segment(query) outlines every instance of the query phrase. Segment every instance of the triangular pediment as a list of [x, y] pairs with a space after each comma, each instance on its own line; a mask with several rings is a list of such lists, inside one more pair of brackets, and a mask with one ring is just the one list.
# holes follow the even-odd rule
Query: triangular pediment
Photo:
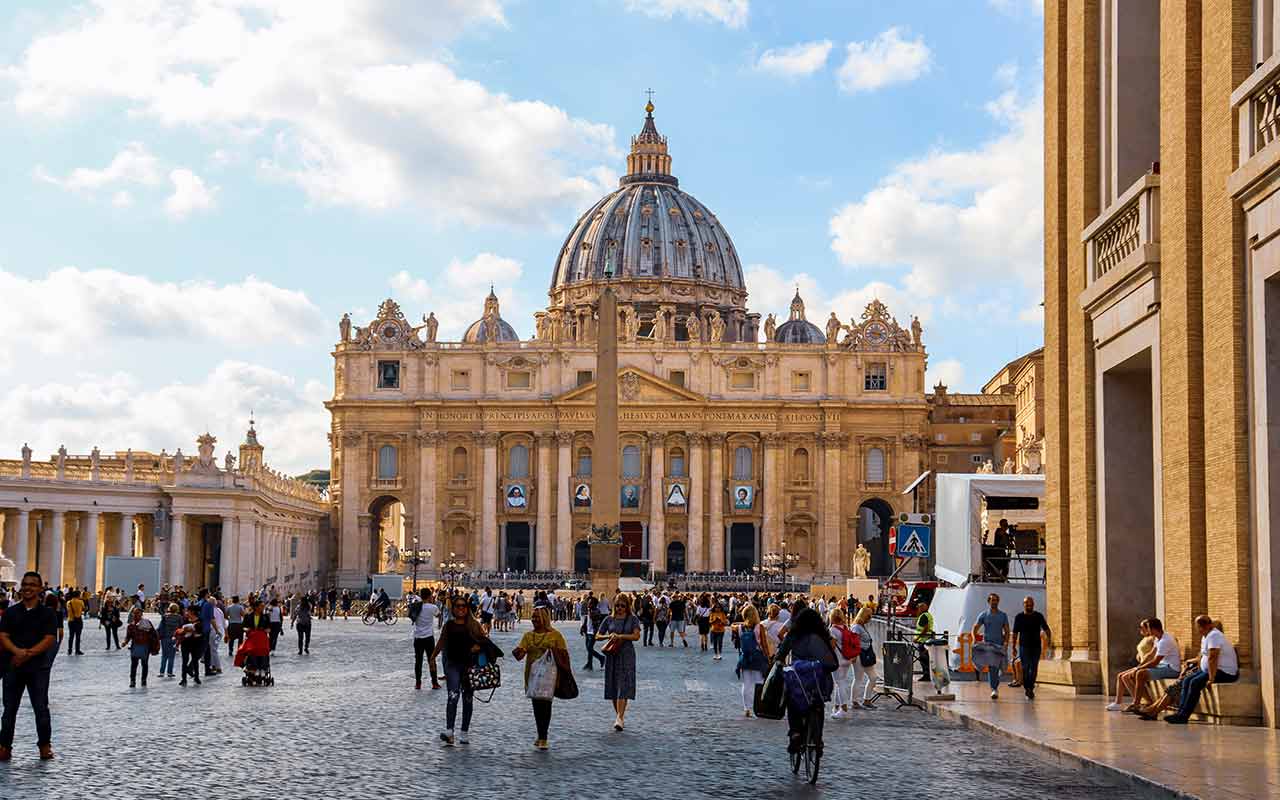
[[[632, 405], [660, 403], [701, 403], [707, 401], [704, 396], [673, 384], [643, 370], [633, 367], [624, 367], [618, 371], [619, 401], [621, 405]], [[597, 383], [593, 381], [555, 398], [554, 403], [564, 403], [594, 405], [597, 394]]]

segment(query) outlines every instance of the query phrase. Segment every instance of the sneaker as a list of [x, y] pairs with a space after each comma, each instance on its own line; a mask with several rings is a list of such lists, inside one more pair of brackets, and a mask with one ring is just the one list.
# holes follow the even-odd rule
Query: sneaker
[[993, 690], [990, 695], [991, 700], [997, 700], [999, 696], [998, 690]]
[[1188, 717], [1175, 713], [1176, 714], [1171, 714], [1165, 717], [1165, 722], [1172, 724], [1184, 725], [1188, 723]]
[[0, 747], [0, 762], [8, 762], [11, 760], [12, 756], [11, 748], [7, 747]]
[[1106, 709], [1108, 711], [1115, 712], [1119, 712], [1125, 710], [1125, 706], [1115, 702], [1107, 704]]
[[464, 730], [459, 733], [458, 738], [458, 742], [461, 744], [469, 744], [468, 732]]
[[545, 751], [549, 750], [549, 741], [544, 739], [537, 743], [535, 743], [535, 747], [541, 751]]
[[752, 711], [749, 709], [744, 709], [744, 717], [747, 718], [751, 718], [752, 716]]
[[451, 733], [441, 732], [440, 738], [444, 746], [451, 747], [455, 746], [455, 736]]
[[1018, 688], [1022, 686], [1020, 681], [1015, 680], [1010, 682], [1009, 686], [1012, 688]]
[[836, 709], [831, 716], [832, 719], [841, 719], [846, 715], [841, 709]]
[[416, 690], [420, 691], [422, 688], [422, 684], [421, 680], [417, 680], [415, 683], [415, 690]]
[[129, 688], [136, 688], [136, 683], [135, 681], [131, 681], [129, 685]]
[[438, 690], [442, 687], [441, 686], [438, 682], [433, 682], [432, 686], [432, 690]]
[[54, 753], [51, 746], [47, 744], [39, 746], [39, 756], [40, 760], [50, 760], [54, 758]]

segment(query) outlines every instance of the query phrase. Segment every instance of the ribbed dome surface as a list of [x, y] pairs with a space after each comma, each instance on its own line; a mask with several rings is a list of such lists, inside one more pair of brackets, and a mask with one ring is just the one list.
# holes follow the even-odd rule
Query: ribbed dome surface
[[[485, 320], [481, 319], [474, 322], [467, 328], [462, 338], [463, 342], [476, 343], [482, 343], [488, 341]], [[511, 325], [499, 317], [496, 321], [498, 332], [496, 341], [519, 341], [519, 336]]]
[[825, 344], [826, 338], [822, 330], [806, 320], [790, 320], [781, 324], [775, 331], [774, 341], [782, 343], [803, 344]]

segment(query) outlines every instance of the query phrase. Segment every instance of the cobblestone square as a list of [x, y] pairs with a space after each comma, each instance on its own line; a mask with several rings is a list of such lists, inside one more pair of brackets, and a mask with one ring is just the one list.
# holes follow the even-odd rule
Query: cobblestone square
[[[732, 650], [719, 663], [695, 649], [638, 648], [639, 690], [624, 733], [612, 732], [612, 708], [603, 698], [603, 673], [575, 670], [582, 693], [577, 700], [555, 702], [550, 752], [535, 752], [532, 713], [523, 693], [522, 664], [504, 658], [504, 685], [489, 704], [477, 703], [470, 744], [447, 750], [437, 740], [444, 718], [445, 690], [414, 692], [409, 625], [367, 627], [355, 620], [315, 623], [310, 655], [299, 656], [287, 629], [273, 660], [274, 688], [242, 688], [239, 673], [224, 659], [224, 674], [184, 689], [154, 674], [147, 689], [129, 689], [127, 651], [104, 652], [96, 625], [85, 626], [85, 657], [57, 656], [51, 689], [56, 760], [38, 762], [29, 707], [20, 714], [13, 762], [0, 768], [0, 797], [52, 798], [431, 797], [668, 797], [830, 797], [1133, 798], [1133, 789], [1110, 777], [1060, 768], [1011, 744], [887, 702], [845, 721], [827, 721], [821, 779], [815, 790], [790, 776], [784, 756], [785, 723], [742, 718]], [[584, 659], [575, 623], [560, 623], [578, 668]], [[528, 623], [513, 633], [495, 633], [495, 641], [509, 653]]]

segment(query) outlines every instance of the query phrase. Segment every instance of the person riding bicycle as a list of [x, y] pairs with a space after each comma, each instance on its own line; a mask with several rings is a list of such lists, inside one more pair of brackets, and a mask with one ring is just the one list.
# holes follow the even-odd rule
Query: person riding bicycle
[[390, 607], [391, 602], [389, 596], [384, 588], [380, 588], [374, 598], [369, 609], [370, 615], [376, 618], [381, 619]]
[[796, 713], [789, 702], [787, 710], [789, 743], [787, 751], [792, 752], [803, 746], [807, 724], [817, 725], [814, 737], [819, 744], [820, 751], [825, 702], [829, 701], [834, 688], [833, 674], [839, 665], [830, 634], [819, 613], [801, 601], [796, 601], [788, 632], [775, 656], [775, 660], [784, 664], [789, 656], [794, 661], [812, 661], [820, 663], [819, 682], [820, 703], [814, 708], [807, 709], [802, 713]]

